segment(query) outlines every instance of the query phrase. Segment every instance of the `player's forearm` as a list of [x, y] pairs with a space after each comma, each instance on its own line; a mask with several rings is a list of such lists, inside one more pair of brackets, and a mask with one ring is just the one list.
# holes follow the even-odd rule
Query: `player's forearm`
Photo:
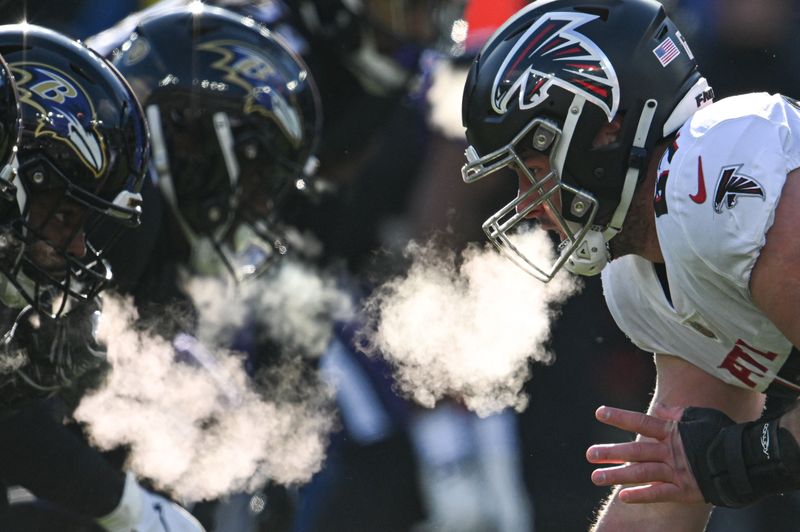
[[56, 421], [43, 403], [36, 403], [22, 408], [12, 415], [0, 417], [0, 474], [7, 482], [23, 486], [39, 497], [85, 516], [97, 517], [113, 510], [121, 498], [124, 485], [124, 475], [109, 464], [99, 452], [78, 438], [61, 423]]
[[761, 419], [754, 422], [736, 424], [733, 420], [716, 410], [704, 408], [689, 408], [684, 411], [679, 427], [682, 443], [695, 478], [705, 500], [716, 505], [736, 508], [748, 505], [767, 495], [800, 489], [800, 447], [795, 436], [783, 424], [796, 425], [798, 413], [794, 409], [780, 418]]
[[604, 504], [598, 515], [597, 521], [590, 532], [620, 532], [634, 530], [646, 530], [650, 532], [700, 532], [704, 530], [710, 513], [711, 506], [704, 504], [677, 504], [669, 503], [647, 504], [630, 504], [620, 501], [617, 495], [620, 488], [615, 488], [611, 496]]

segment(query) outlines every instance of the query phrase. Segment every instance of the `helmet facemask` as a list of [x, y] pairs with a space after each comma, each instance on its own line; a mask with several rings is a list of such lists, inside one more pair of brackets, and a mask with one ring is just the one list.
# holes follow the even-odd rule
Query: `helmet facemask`
[[[29, 158], [15, 172], [25, 177], [15, 177], [5, 181], [14, 198], [4, 197], [7, 222], [0, 227], [0, 269], [13, 289], [0, 289], [0, 296], [5, 304], [14, 307], [30, 304], [41, 314], [55, 318], [68, 312], [76, 302], [86, 302], [96, 297], [111, 281], [111, 270], [102, 255], [119, 237], [125, 228], [137, 226], [141, 209], [138, 195], [121, 192], [111, 201], [107, 201], [94, 191], [88, 191], [71, 182], [45, 159]], [[95, 233], [98, 226], [105, 226], [102, 241], [95, 245], [86, 238], [86, 234]], [[41, 170], [45, 165], [48, 169], [46, 173]]]
[[[278, 138], [264, 139], [259, 133], [266, 129], [243, 123], [239, 114], [219, 111], [212, 114], [200, 111], [191, 125], [181, 126], [202, 131], [211, 128], [205, 135], [219, 156], [215, 158], [204, 152], [196, 158], [206, 166], [202, 168], [187, 161], [185, 148], [166, 144], [186, 136], [186, 132], [176, 132], [174, 122], [165, 123], [161, 106], [153, 104], [146, 109], [152, 133], [153, 157], [158, 176], [158, 184], [190, 246], [189, 268], [192, 274], [215, 275], [226, 272], [238, 283], [257, 276], [267, 270], [288, 250], [278, 214], [281, 204], [303, 169], [298, 168], [291, 158], [284, 154]], [[170, 153], [182, 153], [180, 160], [170, 160]]]
[[[607, 256], [606, 243], [598, 244], [596, 237], [587, 242], [587, 237], [594, 228], [593, 223], [598, 211], [598, 200], [589, 192], [570, 185], [562, 179], [564, 163], [571, 139], [585, 102], [577, 95], [573, 101], [572, 111], [562, 126], [547, 118], [535, 118], [514, 137], [511, 142], [489, 154], [481, 157], [472, 145], [466, 151], [467, 163], [462, 169], [462, 176], [465, 182], [470, 183], [505, 168], [513, 170], [522, 180], [530, 182], [530, 187], [521, 191], [515, 198], [487, 219], [482, 227], [491, 242], [504, 254], [529, 274], [544, 282], [549, 282], [566, 263], [568, 268], [573, 254], [581, 254], [585, 249], [598, 258], [593, 261], [602, 261]], [[558, 257], [554, 263], [547, 264], [537, 257], [530, 257], [513, 245], [511, 235], [525, 227], [531, 213], [540, 207], [544, 209], [562, 240], [558, 248]], [[550, 171], [540, 177], [529, 168], [524, 161], [525, 153], [532, 150], [548, 155]], [[567, 220], [561, 210], [565, 198], [569, 198], [572, 217], [581, 219], [582, 223]]]

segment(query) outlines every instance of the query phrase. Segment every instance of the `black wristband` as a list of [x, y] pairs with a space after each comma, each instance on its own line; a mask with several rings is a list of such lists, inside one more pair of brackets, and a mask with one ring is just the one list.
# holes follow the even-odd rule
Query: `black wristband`
[[745, 506], [767, 495], [800, 488], [800, 448], [791, 433], [779, 426], [779, 419], [767, 420], [741, 424], [735, 424], [729, 417], [716, 410], [704, 408], [687, 408], [679, 424], [679, 429], [686, 454], [698, 485], [706, 501], [716, 505], [734, 508]]

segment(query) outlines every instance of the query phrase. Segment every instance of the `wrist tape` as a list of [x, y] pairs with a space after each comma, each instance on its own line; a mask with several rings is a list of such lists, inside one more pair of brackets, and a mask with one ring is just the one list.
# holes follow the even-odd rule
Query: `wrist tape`
[[800, 447], [790, 432], [779, 426], [779, 419], [767, 420], [738, 424], [721, 412], [713, 409], [691, 407], [686, 409], [678, 426], [685, 451], [697, 483], [706, 501], [718, 506], [737, 508], [750, 504], [765, 496], [800, 488]]

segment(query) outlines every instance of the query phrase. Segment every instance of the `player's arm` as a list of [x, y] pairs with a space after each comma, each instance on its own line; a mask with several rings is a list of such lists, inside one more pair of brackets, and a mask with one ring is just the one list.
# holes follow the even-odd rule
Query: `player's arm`
[[[617, 487], [600, 513], [596, 531], [607, 531], [645, 529], [651, 531], [704, 530], [711, 506], [704, 503], [681, 444], [678, 423], [684, 408], [691, 405], [711, 408], [721, 411], [734, 420], [741, 422], [757, 418], [763, 408], [763, 395], [726, 384], [680, 358], [667, 355], [656, 355], [657, 381], [654, 397], [648, 412], [652, 416], [615, 409], [602, 408], [598, 410], [598, 417], [601, 421], [639, 434], [635, 443], [594, 446], [587, 451], [587, 458], [595, 463], [622, 465], [595, 471], [593, 481], [600, 485], [627, 485], [623, 488]], [[643, 502], [652, 499], [675, 501], [657, 504], [627, 504], [631, 502]]]
[[750, 290], [753, 302], [778, 328], [792, 343], [796, 348], [800, 350], [800, 239], [797, 235], [800, 231], [800, 169], [796, 169], [788, 174], [775, 213], [774, 222], [766, 235], [766, 242], [759, 255], [750, 277]]
[[[796, 351], [800, 349], [800, 239], [798, 233], [800, 224], [800, 169], [795, 169], [788, 174], [776, 210], [773, 224], [766, 234], [766, 242], [752, 271], [750, 281], [750, 290], [753, 301], [794, 345]], [[795, 409], [782, 416], [781, 423], [792, 435], [800, 443], [800, 410]]]

